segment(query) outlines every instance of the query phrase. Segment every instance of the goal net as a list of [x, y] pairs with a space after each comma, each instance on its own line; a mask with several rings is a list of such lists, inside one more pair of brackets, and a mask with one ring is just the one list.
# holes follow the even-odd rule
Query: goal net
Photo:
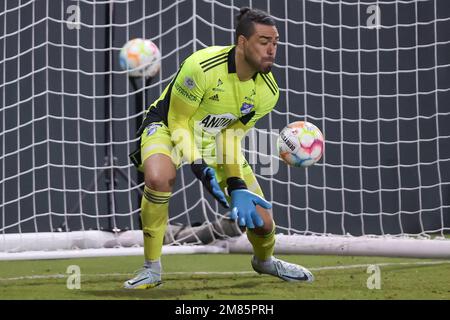
[[[450, 61], [450, 4], [444, 0], [400, 1], [277, 1], [263, 0], [237, 1], [179, 0], [175, 1], [83, 0], [21, 0], [1, 2], [0, 14], [0, 259], [37, 258], [126, 254], [143, 254], [139, 217], [142, 180], [127, 157], [139, 144], [135, 134], [147, 105], [156, 99], [175, 74], [179, 65], [191, 52], [212, 45], [228, 45], [234, 43], [235, 16], [242, 5], [267, 10], [276, 20], [280, 37], [274, 73], [280, 88], [280, 99], [274, 111], [256, 125], [244, 141], [245, 153], [268, 200], [272, 201], [277, 235], [276, 252], [434, 257], [450, 257], [450, 240], [444, 240], [450, 229]], [[250, 252], [250, 245], [235, 225], [226, 219], [226, 213], [205, 191], [185, 165], [178, 172], [176, 185], [170, 203], [170, 218], [163, 252], [239, 252]], [[290, 168], [277, 157], [275, 142], [279, 131], [288, 123], [299, 120], [311, 121], [323, 131], [326, 143], [322, 161], [307, 169]], [[138, 79], [133, 83], [119, 65], [119, 51], [126, 41], [136, 37], [151, 39], [162, 52], [161, 70], [152, 80]]]

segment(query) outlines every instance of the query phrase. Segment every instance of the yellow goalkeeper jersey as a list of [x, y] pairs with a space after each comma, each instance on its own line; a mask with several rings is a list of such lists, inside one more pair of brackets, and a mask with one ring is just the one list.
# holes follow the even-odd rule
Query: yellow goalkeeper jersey
[[[226, 129], [240, 129], [245, 132], [252, 128], [258, 120], [270, 112], [275, 106], [279, 97], [279, 89], [272, 73], [263, 74], [258, 72], [249, 81], [240, 81], [236, 73], [235, 56], [235, 46], [212, 46], [195, 52], [182, 63], [177, 74], [158, 99], [151, 105], [147, 111], [143, 127], [153, 122], [163, 121], [168, 127], [172, 135], [172, 141], [180, 150], [185, 160], [190, 163], [197, 159], [202, 158], [208, 163], [209, 158], [216, 156], [216, 150], [233, 150], [241, 155], [240, 146], [241, 137], [225, 134]], [[241, 176], [240, 166], [237, 164], [239, 156], [234, 156], [224, 164], [227, 176]]]

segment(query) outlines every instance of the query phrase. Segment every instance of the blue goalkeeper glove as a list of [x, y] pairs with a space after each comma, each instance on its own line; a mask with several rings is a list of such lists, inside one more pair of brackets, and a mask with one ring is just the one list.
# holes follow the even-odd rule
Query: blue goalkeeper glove
[[232, 177], [227, 180], [228, 186], [228, 191], [231, 197], [231, 206], [232, 208], [230, 216], [231, 220], [238, 220], [238, 224], [243, 227], [245, 226], [250, 229], [257, 227], [261, 227], [265, 224], [256, 209], [256, 204], [266, 209], [270, 209], [272, 205], [260, 196], [248, 190], [244, 181], [238, 178]]
[[204, 186], [215, 199], [225, 208], [229, 208], [229, 205], [224, 194], [219, 185], [216, 178], [214, 169], [210, 167], [202, 160], [201, 164], [193, 162], [191, 165], [191, 168], [195, 176], [201, 181]]

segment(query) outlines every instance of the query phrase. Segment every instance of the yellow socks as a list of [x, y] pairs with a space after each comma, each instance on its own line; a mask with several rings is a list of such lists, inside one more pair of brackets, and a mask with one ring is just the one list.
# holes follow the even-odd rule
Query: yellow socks
[[247, 237], [253, 247], [253, 251], [256, 258], [260, 261], [265, 261], [271, 258], [274, 252], [275, 242], [275, 223], [273, 229], [269, 234], [261, 236], [254, 233], [251, 229], [247, 229]]
[[161, 255], [162, 247], [168, 219], [168, 213], [169, 199], [171, 195], [171, 192], [162, 192], [153, 190], [145, 186], [141, 204], [141, 215], [144, 238], [144, 252], [145, 260], [149, 261], [150, 260], [154, 261], [159, 259]]
[[[141, 204], [141, 215], [144, 238], [144, 255], [146, 261], [156, 261], [160, 259], [164, 237], [167, 225], [169, 201], [172, 192], [162, 192], [153, 190], [145, 186]], [[275, 241], [275, 224], [272, 232], [264, 236], [257, 235], [251, 230], [247, 228], [247, 237], [253, 247], [254, 255], [258, 260], [263, 261], [270, 259], [274, 253]]]

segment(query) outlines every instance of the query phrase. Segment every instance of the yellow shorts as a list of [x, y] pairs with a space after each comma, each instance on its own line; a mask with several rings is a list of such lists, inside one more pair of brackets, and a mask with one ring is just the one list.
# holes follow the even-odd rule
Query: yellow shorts
[[143, 164], [146, 159], [152, 155], [157, 154], [162, 154], [166, 155], [171, 158], [174, 164], [178, 169], [181, 165], [181, 156], [177, 150], [174, 146], [171, 140], [171, 135], [169, 130], [167, 126], [162, 122], [154, 122], [147, 126], [144, 130], [141, 136], [141, 141], [140, 145], [141, 153], [140, 152], [141, 160], [141, 165], [138, 169], [143, 172]]
[[[146, 159], [152, 155], [157, 154], [163, 154], [169, 156], [177, 169], [181, 167], [182, 163], [182, 157], [177, 148], [175, 148], [171, 140], [171, 135], [167, 126], [162, 122], [154, 122], [147, 126], [141, 135], [140, 156], [140, 163], [137, 169], [142, 172], [144, 171], [143, 164]], [[245, 159], [242, 160], [243, 165], [242, 165], [244, 180], [249, 190], [263, 197], [264, 197], [263, 193], [251, 167]], [[217, 180], [222, 189], [225, 190], [226, 184], [226, 178], [223, 165], [219, 165], [214, 161], [206, 159], [205, 160], [208, 164], [215, 169]]]

